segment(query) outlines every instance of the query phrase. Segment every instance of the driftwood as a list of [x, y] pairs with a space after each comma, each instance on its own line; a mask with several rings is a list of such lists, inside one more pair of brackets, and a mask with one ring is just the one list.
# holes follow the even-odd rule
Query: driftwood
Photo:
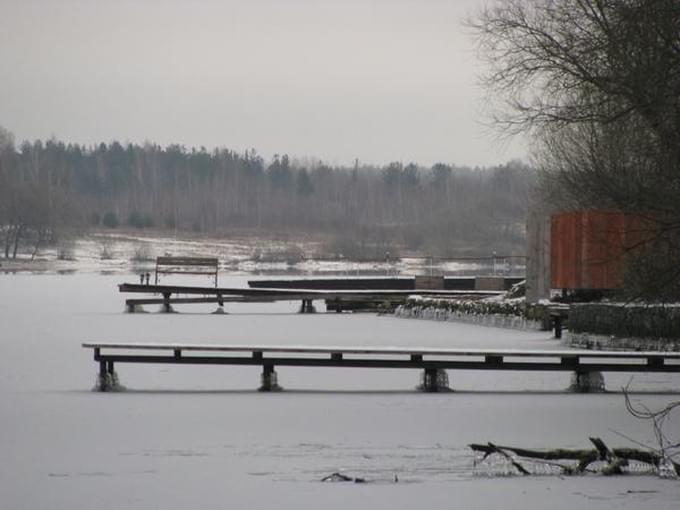
[[[343, 482], [364, 483], [368, 483], [372, 481], [361, 477], [353, 477], [336, 472], [321, 478], [321, 482]], [[399, 482], [398, 476], [395, 472], [393, 479], [394, 484]]]
[[324, 482], [345, 482], [362, 483], [366, 483], [366, 479], [358, 477], [352, 477], [336, 472], [322, 478], [321, 481]]
[[[589, 438], [596, 448], [590, 449], [567, 449], [535, 450], [504, 446], [499, 446], [492, 443], [482, 444], [470, 444], [469, 446], [473, 451], [484, 453], [483, 460], [493, 454], [499, 454], [509, 460], [518, 471], [523, 474], [530, 474], [518, 460], [511, 458], [510, 453], [522, 458], [544, 461], [549, 464], [556, 465], [561, 468], [564, 474], [580, 474], [585, 472], [591, 463], [598, 461], [603, 461], [607, 463], [600, 471], [603, 475], [622, 474], [622, 467], [627, 466], [629, 461], [635, 461], [651, 465], [659, 469], [665, 461], [663, 457], [654, 451], [648, 451], [630, 448], [617, 448], [609, 449], [600, 438]], [[680, 463], [670, 461], [677, 476], [680, 476]], [[557, 461], [576, 461], [576, 465], [568, 465], [558, 464]]]
[[[531, 473], [525, 469], [521, 464], [516, 461], [506, 452], [501, 448], [498, 447], [490, 442], [489, 441], [488, 446], [492, 451], [499, 454], [508, 460], [521, 474], [525, 475], [529, 475]], [[485, 459], [489, 454], [490, 453], [485, 453]]]

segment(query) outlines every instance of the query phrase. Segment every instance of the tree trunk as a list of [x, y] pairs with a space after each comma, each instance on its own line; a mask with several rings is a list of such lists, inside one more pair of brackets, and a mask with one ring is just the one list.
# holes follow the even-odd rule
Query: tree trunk
[[12, 258], [15, 259], [17, 254], [19, 244], [23, 230], [23, 225], [18, 225], [16, 228], [14, 236], [14, 241], [13, 254]]

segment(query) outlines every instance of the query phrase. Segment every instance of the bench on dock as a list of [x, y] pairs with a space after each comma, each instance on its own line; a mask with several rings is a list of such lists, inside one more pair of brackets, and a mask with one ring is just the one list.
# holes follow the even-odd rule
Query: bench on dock
[[217, 258], [209, 257], [181, 257], [163, 256], [156, 259], [155, 276], [155, 285], [159, 284], [159, 275], [168, 274], [195, 275], [204, 275], [211, 276], [214, 280], [214, 286], [218, 287], [218, 270], [219, 264]]
[[680, 372], [680, 352], [597, 351], [593, 350], [501, 350], [467, 349], [289, 346], [193, 344], [189, 343], [110, 343], [88, 342], [82, 346], [94, 350], [94, 359], [99, 365], [99, 389], [105, 391], [116, 388], [117, 376], [114, 370], [114, 363], [181, 364], [214, 365], [252, 365], [262, 367], [261, 391], [279, 390], [275, 366], [313, 367], [396, 368], [419, 369], [423, 371], [421, 390], [432, 392], [449, 390], [446, 370], [572, 371], [572, 389], [583, 392], [604, 390], [603, 372]]

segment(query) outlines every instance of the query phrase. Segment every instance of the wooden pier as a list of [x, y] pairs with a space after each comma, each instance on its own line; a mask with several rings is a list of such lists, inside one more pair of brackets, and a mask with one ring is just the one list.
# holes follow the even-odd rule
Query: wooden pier
[[239, 365], [258, 366], [262, 368], [261, 391], [279, 390], [275, 366], [304, 367], [339, 367], [395, 369], [421, 369], [423, 373], [421, 389], [428, 392], [449, 391], [446, 370], [529, 371], [567, 371], [572, 373], [572, 389], [579, 392], [604, 391], [603, 372], [657, 372], [680, 373], [680, 352], [637, 352], [578, 350], [511, 350], [345, 347], [192, 344], [188, 343], [112, 343], [86, 342], [82, 347], [94, 349], [94, 359], [99, 365], [99, 389], [103, 391], [114, 389], [118, 379], [114, 367], [116, 363], [220, 365]]
[[423, 276], [365, 277], [323, 278], [284, 278], [247, 280], [250, 288], [283, 289], [346, 290], [434, 290], [478, 291], [483, 290], [509, 290], [514, 285], [523, 281], [525, 277], [491, 276], [482, 277], [468, 276]]
[[337, 311], [343, 311], [342, 302], [359, 303], [363, 302], [396, 304], [404, 301], [408, 296], [417, 295], [436, 297], [479, 298], [502, 294], [502, 291], [448, 290], [343, 290], [287, 289], [246, 288], [226, 288], [195, 286], [157, 285], [149, 285], [129, 283], [119, 284], [120, 293], [131, 293], [154, 294], [162, 297], [136, 298], [126, 299], [126, 310], [133, 313], [139, 305], [159, 304], [166, 311], [172, 311], [172, 304], [205, 303], [215, 303], [221, 306], [228, 302], [255, 302], [298, 301], [302, 303], [300, 311], [304, 313], [310, 313], [314, 311], [313, 300], [325, 300]]

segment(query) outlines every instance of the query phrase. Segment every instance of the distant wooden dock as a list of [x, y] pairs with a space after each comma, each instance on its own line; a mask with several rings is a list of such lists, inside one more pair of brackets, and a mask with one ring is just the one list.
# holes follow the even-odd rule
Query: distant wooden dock
[[432, 290], [428, 289], [412, 290], [327, 290], [305, 289], [236, 288], [166, 285], [148, 285], [132, 283], [119, 284], [119, 292], [124, 293], [150, 294], [162, 297], [134, 298], [126, 299], [126, 309], [133, 313], [139, 305], [160, 304], [165, 311], [172, 311], [172, 304], [215, 303], [221, 306], [229, 302], [263, 302], [286, 301], [301, 301], [301, 312], [308, 313], [313, 311], [313, 300], [324, 300], [333, 307], [338, 305], [342, 311], [342, 303], [355, 302], [390, 303], [403, 302], [408, 296], [417, 295], [435, 297], [479, 298], [502, 294], [502, 291], [450, 290]]
[[248, 285], [252, 288], [283, 289], [347, 290], [426, 290], [479, 291], [507, 291], [514, 285], [524, 280], [524, 277], [484, 276], [438, 276], [421, 275], [409, 277], [404, 276], [386, 277], [302, 278], [285, 278], [249, 280]]
[[394, 369], [423, 369], [422, 390], [432, 392], [449, 390], [446, 370], [527, 371], [567, 371], [573, 373], [573, 390], [585, 392], [605, 389], [602, 372], [619, 372], [640, 373], [651, 372], [680, 373], [680, 352], [637, 352], [574, 350], [525, 350], [469, 349], [345, 347], [197, 344], [185, 343], [122, 343], [88, 342], [82, 344], [84, 348], [94, 349], [94, 361], [99, 364], [99, 390], [110, 390], [118, 378], [113, 367], [118, 363], [219, 365], [237, 365], [258, 366], [262, 368], [261, 391], [279, 390], [275, 366], [304, 367], [340, 367]]

